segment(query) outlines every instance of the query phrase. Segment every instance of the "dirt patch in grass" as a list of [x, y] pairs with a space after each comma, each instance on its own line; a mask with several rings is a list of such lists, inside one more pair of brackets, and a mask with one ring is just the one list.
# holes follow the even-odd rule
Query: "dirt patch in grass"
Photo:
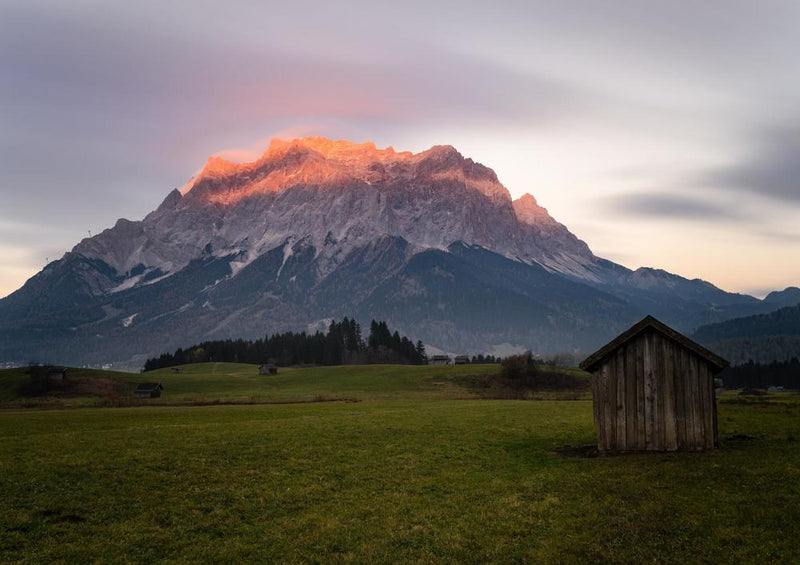
[[86, 377], [73, 380], [68, 380], [61, 384], [62, 387], [60, 396], [71, 397], [77, 397], [90, 396], [110, 399], [129, 395], [132, 389], [132, 385], [109, 378], [101, 378]]
[[57, 510], [51, 510], [47, 509], [38, 513], [40, 517], [48, 521], [55, 522], [61, 522], [75, 524], [86, 522], [86, 518], [75, 513], [67, 513]]
[[156, 401], [151, 403], [146, 400], [131, 400], [126, 406], [210, 406], [261, 405], [313, 404], [314, 403], [357, 403], [362, 401], [358, 398], [317, 396], [313, 398], [290, 398], [276, 399], [258, 398], [231, 400], [216, 399], [212, 400], [197, 400], [175, 401]]
[[743, 388], [739, 393], [740, 396], [764, 396], [768, 394], [768, 391], [764, 389], [754, 388]]
[[42, 368], [32, 368], [28, 370], [30, 377], [21, 386], [21, 395], [33, 401], [38, 398], [46, 397], [53, 398], [67, 398], [90, 397], [109, 399], [130, 395], [133, 389], [133, 385], [121, 381], [109, 376], [87, 376], [73, 377], [68, 375], [62, 380], [55, 380], [47, 377], [45, 371], [43, 375], [37, 375], [35, 369], [41, 374]]
[[550, 370], [538, 372], [534, 378], [528, 379], [511, 380], [500, 374], [486, 374], [462, 376], [455, 379], [456, 383], [469, 391], [478, 398], [498, 400], [578, 400], [586, 398], [590, 391], [590, 381], [565, 371]]
[[598, 457], [605, 454], [600, 452], [595, 444], [590, 445], [574, 446], [565, 446], [554, 450], [554, 452], [563, 457], [592, 458]]
[[586, 458], [609, 457], [617, 457], [621, 456], [642, 454], [663, 455], [670, 453], [665, 451], [647, 451], [599, 450], [595, 443], [590, 445], [573, 446], [569, 445], [554, 449], [553, 452], [563, 457], [572, 458]]
[[736, 434], [726, 437], [728, 438], [723, 438], [722, 442], [723, 444], [728, 443], [735, 443], [750, 442], [756, 440], [756, 437], [750, 435], [744, 434]]
[[22, 408], [55, 409], [96, 407], [101, 408], [169, 407], [204, 406], [240, 406], [263, 405], [309, 404], [318, 403], [359, 403], [361, 399], [346, 397], [331, 397], [319, 396], [312, 398], [288, 398], [278, 399], [256, 398], [232, 399], [186, 400], [166, 401], [162, 399], [139, 399], [131, 397], [129, 393], [123, 396], [115, 396], [97, 399], [93, 404], [70, 404], [70, 397], [45, 397], [15, 402], [8, 402], [0, 405], [0, 409], [17, 409]]

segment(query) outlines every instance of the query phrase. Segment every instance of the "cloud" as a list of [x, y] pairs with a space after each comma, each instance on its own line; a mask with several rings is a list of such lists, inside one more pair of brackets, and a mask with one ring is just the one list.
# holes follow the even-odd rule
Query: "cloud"
[[0, 299], [22, 286], [24, 282], [42, 268], [50, 261], [60, 258], [64, 252], [58, 245], [54, 245], [43, 237], [31, 237], [27, 239], [20, 237], [7, 238], [8, 233], [0, 229], [0, 255], [4, 259], [0, 263]]
[[775, 229], [761, 229], [756, 231], [755, 235], [762, 237], [768, 240], [773, 244], [775, 243], [787, 245], [795, 245], [800, 244], [800, 227], [796, 231], [792, 231]]
[[800, 126], [767, 129], [753, 136], [751, 143], [752, 149], [733, 164], [701, 175], [702, 183], [724, 190], [729, 189], [746, 192], [800, 205]]
[[621, 195], [601, 200], [605, 207], [611, 212], [640, 217], [640, 216], [709, 221], [719, 221], [737, 219], [741, 218], [741, 213], [732, 206], [727, 207], [719, 204], [689, 196], [665, 193], [642, 192]]
[[252, 162], [258, 159], [265, 153], [273, 139], [291, 140], [291, 139], [310, 136], [326, 130], [323, 126], [317, 125], [299, 125], [291, 127], [285, 128], [278, 130], [271, 134], [261, 138], [245, 147], [236, 147], [218, 150], [212, 155], [226, 160], [238, 163]]

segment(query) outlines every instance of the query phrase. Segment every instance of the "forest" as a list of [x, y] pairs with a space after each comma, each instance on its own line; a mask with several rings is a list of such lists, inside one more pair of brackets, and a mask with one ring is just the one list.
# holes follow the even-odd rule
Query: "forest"
[[789, 389], [800, 389], [800, 360], [795, 357], [787, 361], [775, 361], [763, 364], [752, 361], [725, 369], [719, 376], [722, 380], [725, 388], [740, 388], [765, 389], [771, 386], [779, 386]]
[[165, 353], [156, 358], [147, 359], [144, 366], [145, 371], [166, 367], [191, 363], [214, 362], [235, 362], [259, 364], [274, 363], [281, 366], [314, 365], [366, 364], [375, 363], [424, 364], [427, 359], [424, 344], [420, 341], [414, 342], [397, 331], [392, 332], [385, 321], [371, 321], [368, 338], [363, 340], [361, 326], [356, 320], [345, 317], [340, 322], [332, 321], [326, 333], [288, 332], [274, 334], [254, 341], [245, 339], [208, 341], [186, 348], [179, 348], [173, 353]]

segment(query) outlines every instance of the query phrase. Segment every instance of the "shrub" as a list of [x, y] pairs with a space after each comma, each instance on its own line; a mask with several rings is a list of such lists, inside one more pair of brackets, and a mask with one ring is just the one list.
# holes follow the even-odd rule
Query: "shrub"
[[530, 351], [521, 354], [508, 356], [501, 363], [501, 375], [511, 388], [531, 388], [535, 385], [537, 376], [539, 372], [538, 367]]
[[39, 396], [47, 394], [53, 388], [55, 384], [48, 378], [49, 372], [56, 368], [50, 365], [42, 365], [35, 362], [31, 362], [26, 369], [29, 378], [22, 388], [22, 394], [29, 396]]
[[588, 388], [589, 381], [570, 372], [556, 369], [544, 370], [540, 369], [540, 363], [529, 351], [522, 354], [509, 356], [501, 362], [501, 379], [508, 388], [519, 390], [562, 390], [567, 389], [580, 390]]

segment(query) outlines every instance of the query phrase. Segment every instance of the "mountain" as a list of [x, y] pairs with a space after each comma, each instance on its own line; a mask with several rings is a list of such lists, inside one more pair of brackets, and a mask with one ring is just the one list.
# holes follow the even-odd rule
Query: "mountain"
[[[289, 142], [274, 141], [261, 159], [241, 166], [216, 157], [209, 160], [198, 176], [179, 191], [173, 191], [157, 210], [138, 223], [121, 220], [115, 227], [77, 245], [75, 253], [102, 260], [122, 275], [143, 267], [147, 272], [174, 273], [205, 252], [216, 256], [237, 255], [235, 270], [244, 267], [266, 251], [301, 239], [318, 250], [324, 272], [333, 269], [350, 251], [385, 236], [402, 237], [417, 249], [445, 249], [456, 240], [479, 245], [511, 258], [542, 265], [551, 270], [591, 278], [596, 259], [587, 246], [554, 219], [530, 197], [514, 203], [492, 170], [465, 158], [450, 146], [437, 146], [418, 154], [377, 149], [372, 143], [359, 144], [313, 137]], [[125, 285], [139, 284], [142, 280], [125, 277]]]
[[795, 358], [800, 358], [800, 303], [798, 305], [781, 308], [770, 313], [732, 319], [719, 323], [702, 326], [695, 332], [694, 338], [712, 348], [720, 354], [727, 357], [732, 364], [741, 364], [751, 360], [758, 363], [768, 363], [774, 361], [785, 361]]
[[775, 291], [771, 292], [763, 299], [763, 303], [775, 309], [800, 304], [800, 288], [796, 287], [788, 287], [781, 291]]
[[198, 175], [180, 189], [171, 191], [159, 207], [140, 221], [119, 220], [113, 227], [82, 241], [60, 259], [49, 264], [19, 290], [0, 301], [0, 361], [40, 360], [94, 364], [113, 361], [133, 367], [148, 356], [206, 339], [261, 336], [268, 332], [316, 328], [328, 318], [355, 316], [364, 322], [376, 317], [436, 349], [468, 353], [530, 348], [539, 353], [592, 349], [648, 312], [686, 331], [704, 323], [730, 318], [763, 307], [756, 298], [725, 292], [702, 280], [690, 280], [656, 269], [631, 270], [598, 257], [528, 194], [514, 201], [492, 170], [463, 156], [451, 146], [437, 146], [417, 154], [323, 138], [273, 141], [262, 157], [251, 163], [237, 164], [212, 156]]
[[607, 277], [600, 283], [602, 288], [612, 287], [611, 292], [635, 306], [639, 309], [665, 321], [681, 331], [690, 331], [700, 325], [725, 320], [733, 317], [772, 310], [772, 306], [751, 296], [724, 292], [710, 283], [699, 279], [687, 279], [660, 269], [643, 267], [633, 271], [623, 271], [615, 277]]

